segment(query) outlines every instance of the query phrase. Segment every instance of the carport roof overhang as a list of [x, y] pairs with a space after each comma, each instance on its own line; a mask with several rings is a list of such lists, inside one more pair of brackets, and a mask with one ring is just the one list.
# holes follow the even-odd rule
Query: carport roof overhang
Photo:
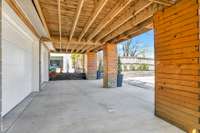
[[6, 0], [7, 2], [15, 11], [35, 35], [41, 38], [45, 41], [49, 42], [49, 41], [53, 42], [54, 47], [57, 52], [84, 53], [91, 51], [97, 51], [101, 49], [105, 43], [117, 43], [124, 40], [128, 39], [142, 33], [152, 29], [153, 18], [153, 14], [158, 10], [162, 9], [167, 6], [170, 6], [176, 2], [173, 0], [32, 0], [36, 11], [47, 34], [46, 36], [41, 36], [35, 29], [35, 27], [30, 20], [26, 16], [23, 11], [17, 3], [17, 0]]

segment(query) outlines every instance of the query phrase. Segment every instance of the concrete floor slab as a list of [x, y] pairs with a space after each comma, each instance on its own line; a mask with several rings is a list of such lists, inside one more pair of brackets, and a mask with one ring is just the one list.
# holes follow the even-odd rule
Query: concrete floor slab
[[30, 104], [35, 94], [36, 96], [36, 93], [35, 93], [33, 93], [28, 96], [19, 104], [6, 115], [2, 118], [2, 129], [1, 127], [2, 132], [6, 132], [12, 125], [13, 124], [14, 124], [17, 119], [18, 121], [18, 119], [23, 112]]
[[148, 133], [184, 133], [183, 131], [164, 121], [154, 116], [154, 93], [152, 89], [144, 89], [139, 87], [131, 86], [127, 84], [120, 88], [116, 88], [108, 89], [102, 88], [102, 81], [89, 81], [77, 80], [75, 81], [72, 80], [68, 81], [56, 81], [48, 82], [45, 88], [38, 94], [34, 98], [28, 107], [13, 125], [6, 133]]

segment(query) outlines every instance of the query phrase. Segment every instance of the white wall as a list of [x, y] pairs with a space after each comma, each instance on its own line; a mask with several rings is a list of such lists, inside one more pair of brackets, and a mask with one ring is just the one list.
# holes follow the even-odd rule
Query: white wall
[[44, 81], [48, 81], [49, 79], [49, 73], [48, 75], [49, 71], [48, 73], [49, 65], [49, 53], [48, 49], [43, 45], [45, 44], [42, 44], [41, 49], [41, 80], [42, 84]]
[[2, 115], [4, 115], [19, 103], [33, 91], [38, 91], [39, 87], [39, 41], [24, 24], [16, 15], [13, 10], [9, 7], [5, 1], [3, 1], [3, 6], [2, 35]]
[[32, 56], [33, 54], [32, 59], [32, 91], [39, 91], [39, 40], [37, 40], [33, 42], [32, 49]]

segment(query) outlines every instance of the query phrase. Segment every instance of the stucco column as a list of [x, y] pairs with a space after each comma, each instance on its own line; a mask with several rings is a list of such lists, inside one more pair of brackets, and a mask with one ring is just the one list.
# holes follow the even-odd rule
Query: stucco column
[[96, 79], [97, 65], [97, 56], [96, 52], [88, 52], [87, 55], [87, 79], [91, 80]]
[[103, 60], [104, 70], [103, 87], [106, 88], [112, 88], [117, 87], [117, 61], [118, 63], [117, 56], [117, 45], [115, 44], [106, 44], [103, 49]]

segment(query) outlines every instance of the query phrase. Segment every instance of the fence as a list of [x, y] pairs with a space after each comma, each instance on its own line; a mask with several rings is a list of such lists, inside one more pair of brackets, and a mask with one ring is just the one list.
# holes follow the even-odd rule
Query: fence
[[152, 58], [148, 58], [132, 57], [121, 57], [121, 59], [122, 67], [123, 71], [127, 71], [140, 70], [148, 70], [153, 71], [154, 69], [154, 59]]

